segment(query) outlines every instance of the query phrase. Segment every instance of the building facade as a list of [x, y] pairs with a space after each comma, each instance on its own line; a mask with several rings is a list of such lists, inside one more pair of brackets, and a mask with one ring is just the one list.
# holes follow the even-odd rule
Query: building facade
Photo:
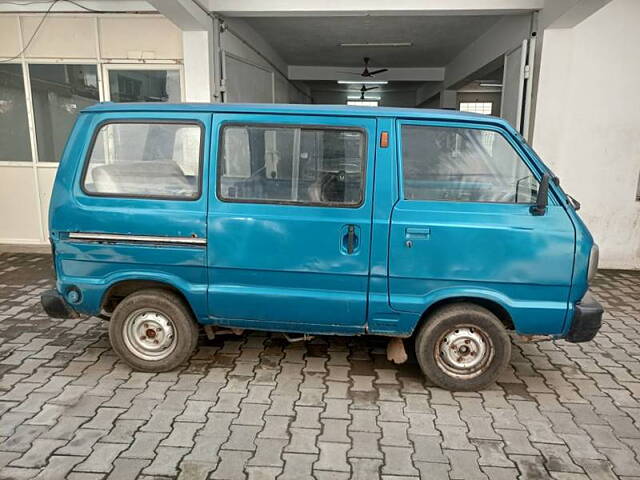
[[440, 0], [431, 2], [370, 0], [365, 7], [357, 0], [338, 2], [284, 1], [271, 4], [249, 0], [120, 0], [65, 2], [50, 3], [0, 2], [0, 244], [46, 245], [48, 204], [60, 154], [79, 110], [97, 101], [205, 101], [218, 102], [343, 103], [360, 101], [360, 57], [371, 51], [378, 68], [390, 69], [376, 77], [382, 84], [366, 96], [377, 104], [394, 106], [463, 108], [504, 116], [516, 126], [561, 179], [563, 187], [583, 204], [581, 213], [601, 247], [601, 265], [610, 268], [640, 269], [640, 94], [635, 87], [640, 71], [631, 47], [640, 44], [640, 3], [636, 0]]

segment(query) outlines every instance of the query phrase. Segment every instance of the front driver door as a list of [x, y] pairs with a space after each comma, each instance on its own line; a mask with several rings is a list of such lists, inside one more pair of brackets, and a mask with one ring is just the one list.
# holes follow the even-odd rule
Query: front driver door
[[375, 146], [375, 119], [315, 116], [246, 114], [244, 115], [214, 115], [214, 138], [217, 142], [217, 161], [212, 162], [212, 184], [208, 217], [209, 308], [211, 322], [215, 324], [249, 328], [299, 332], [355, 333], [363, 331], [366, 318], [372, 202], [372, 176]]
[[547, 211], [543, 216], [533, 216], [529, 208], [535, 201], [541, 172], [535, 168], [509, 132], [489, 123], [420, 122], [398, 121], [401, 195], [392, 212], [390, 239], [389, 292], [391, 308], [420, 315], [428, 305], [449, 295], [487, 298], [497, 302], [507, 309], [521, 333], [561, 333], [566, 312], [574, 258], [574, 227], [565, 210], [550, 193]]

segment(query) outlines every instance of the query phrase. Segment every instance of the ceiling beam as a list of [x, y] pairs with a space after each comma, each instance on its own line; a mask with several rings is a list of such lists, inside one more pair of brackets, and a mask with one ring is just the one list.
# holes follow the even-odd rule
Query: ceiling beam
[[322, 2], [307, 0], [279, 0], [267, 2], [263, 0], [206, 0], [210, 10], [228, 16], [307, 16], [311, 15], [324, 16], [351, 15], [401, 15], [405, 14], [436, 15], [480, 15], [487, 14], [492, 15], [522, 13], [538, 10], [544, 7], [545, 0], [399, 0], [391, 2], [387, 0], [326, 0]]
[[159, 11], [163, 15], [183, 31], [200, 31], [208, 29], [211, 25], [211, 19], [204, 8], [193, 0], [147, 0], [149, 4]]
[[[368, 80], [359, 76], [364, 67], [313, 66], [304, 66], [290, 65], [288, 68], [288, 79], [306, 81], [314, 80]], [[404, 81], [443, 81], [445, 74], [444, 68], [435, 67], [437, 68], [391, 68], [386, 72], [377, 75], [369, 80]]]
[[571, 28], [581, 22], [607, 4], [612, 0], [563, 0], [550, 3], [541, 13], [539, 23], [542, 28]]

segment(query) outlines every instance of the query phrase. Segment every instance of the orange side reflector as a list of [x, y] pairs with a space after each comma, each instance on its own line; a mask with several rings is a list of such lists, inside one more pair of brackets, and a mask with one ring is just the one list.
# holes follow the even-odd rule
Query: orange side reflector
[[387, 131], [383, 131], [381, 132], [380, 141], [380, 147], [383, 148], [387, 148], [389, 144], [389, 134]]

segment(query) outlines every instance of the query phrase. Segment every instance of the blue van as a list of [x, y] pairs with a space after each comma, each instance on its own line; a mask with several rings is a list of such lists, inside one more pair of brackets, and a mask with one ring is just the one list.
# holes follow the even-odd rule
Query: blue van
[[171, 370], [187, 360], [195, 349], [201, 325], [208, 334], [253, 329], [299, 334], [296, 340], [312, 334], [388, 336], [399, 357], [405, 357], [402, 339], [412, 339], [421, 369], [434, 383], [452, 390], [475, 390], [491, 384], [510, 360], [510, 330], [523, 335], [546, 335], [574, 342], [590, 341], [600, 328], [603, 309], [586, 291], [597, 267], [598, 248], [576, 212], [578, 203], [562, 191], [558, 181], [516, 131], [500, 118], [451, 111], [331, 106], [188, 104], [126, 104], [102, 103], [82, 111], [71, 134], [59, 166], [50, 205], [50, 232], [57, 278], [56, 289], [43, 295], [42, 304], [49, 315], [62, 318], [83, 314], [108, 318], [111, 346], [134, 369], [155, 372]]

